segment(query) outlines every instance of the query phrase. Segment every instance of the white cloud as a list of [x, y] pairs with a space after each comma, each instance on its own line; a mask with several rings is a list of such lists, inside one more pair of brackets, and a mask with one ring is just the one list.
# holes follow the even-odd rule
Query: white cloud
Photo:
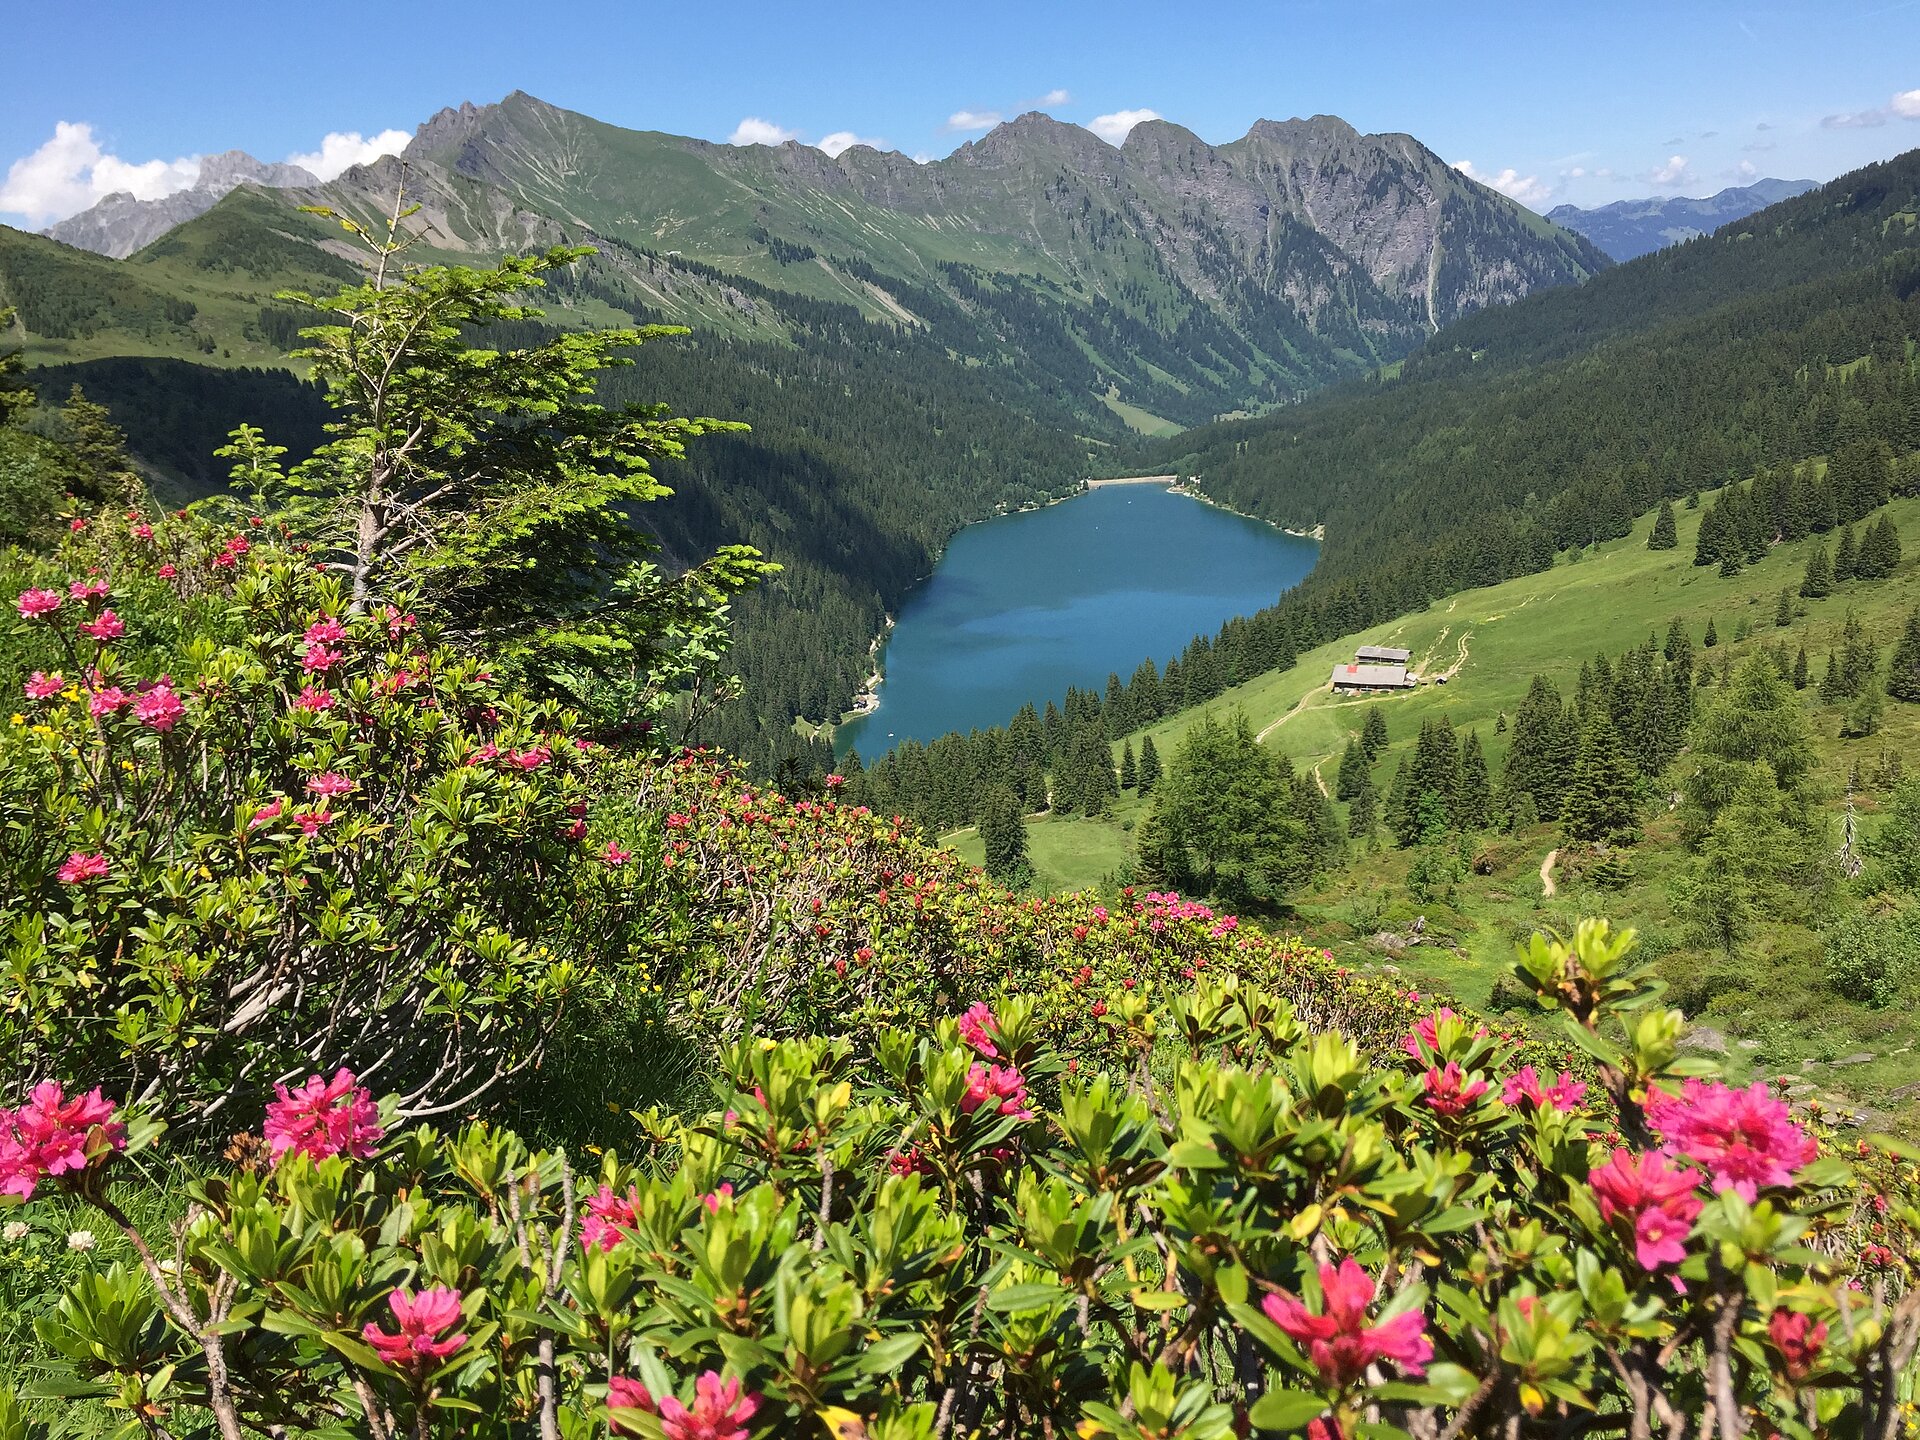
[[1884, 125], [1891, 119], [1920, 120], [1920, 88], [1894, 94], [1885, 106], [1853, 112], [1834, 114], [1823, 117], [1820, 123], [1825, 129], [1876, 128]]
[[776, 146], [798, 138], [798, 132], [757, 117], [749, 116], [742, 119], [728, 138], [727, 143], [738, 146], [749, 145], [763, 145]]
[[1002, 121], [1002, 114], [997, 111], [985, 111], [959, 110], [950, 115], [946, 123], [946, 128], [951, 131], [982, 131], [990, 129]]
[[1751, 160], [1742, 159], [1738, 164], [1723, 173], [1726, 178], [1747, 182], [1756, 178], [1760, 172]]
[[1070, 103], [1072, 96], [1066, 88], [1056, 88], [1048, 91], [1033, 102], [1036, 107], [1056, 106]]
[[103, 152], [88, 123], [57, 122], [54, 136], [30, 154], [13, 162], [0, 189], [0, 211], [24, 215], [32, 225], [45, 225], [84, 210], [111, 192], [127, 191], [144, 200], [155, 199], [190, 186], [199, 174], [199, 156], [133, 163]]
[[[1476, 169], [1471, 160], [1454, 161], [1454, 167], [1469, 178], [1487, 186], [1525, 205], [1534, 206], [1550, 197], [1553, 188], [1534, 175], [1521, 176], [1514, 167], [1508, 167], [1495, 174], [1484, 173]], [[1584, 170], [1578, 169], [1568, 173], [1575, 175], [1584, 175]]]
[[1096, 135], [1111, 144], [1117, 145], [1123, 142], [1132, 128], [1141, 123], [1163, 118], [1158, 112], [1149, 108], [1139, 108], [1119, 111], [1097, 117], [1089, 123], [1088, 128]]
[[887, 146], [885, 140], [860, 136], [853, 132], [843, 130], [826, 135], [817, 142], [817, 147], [831, 157], [837, 157], [850, 147], [857, 145], [863, 145], [882, 150]]
[[1643, 178], [1648, 183], [1657, 187], [1680, 186], [1689, 183], [1693, 178], [1688, 168], [1688, 158], [1675, 153], [1663, 164], [1646, 173]]
[[324, 136], [317, 151], [289, 155], [288, 162], [309, 171], [322, 181], [332, 180], [352, 166], [370, 163], [383, 156], [400, 155], [411, 138], [408, 132], [398, 129], [387, 129], [369, 137], [357, 131], [331, 132]]

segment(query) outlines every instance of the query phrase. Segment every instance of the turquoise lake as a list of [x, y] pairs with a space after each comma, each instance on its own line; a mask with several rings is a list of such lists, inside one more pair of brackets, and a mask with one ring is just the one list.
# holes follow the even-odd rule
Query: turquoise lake
[[1127, 678], [1144, 658], [1163, 664], [1199, 633], [1213, 634], [1226, 619], [1263, 609], [1305, 576], [1317, 560], [1317, 543], [1154, 485], [1103, 486], [1062, 503], [969, 526], [955, 537], [933, 575], [908, 595], [883, 653], [879, 709], [838, 728], [835, 748], [873, 759], [907, 738], [928, 741], [948, 732], [1005, 724], [1023, 704], [1061, 700], [1068, 687], [1103, 688], [1110, 672]]

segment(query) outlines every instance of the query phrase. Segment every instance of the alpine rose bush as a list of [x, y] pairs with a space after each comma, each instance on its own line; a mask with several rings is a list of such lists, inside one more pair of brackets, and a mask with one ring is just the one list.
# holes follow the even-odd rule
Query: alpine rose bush
[[600, 957], [620, 954], [641, 922], [590, 849], [632, 837], [601, 825], [595, 797], [628, 762], [593, 745], [570, 712], [500, 688], [480, 661], [445, 647], [401, 609], [353, 612], [335, 579], [317, 572], [296, 543], [264, 526], [243, 539], [193, 516], [133, 514], [71, 531], [50, 557], [0, 556], [18, 617], [0, 651], [0, 677], [21, 700], [20, 722], [0, 732], [0, 1037], [16, 1073], [78, 1073], [218, 1135], [231, 1106], [256, 1105], [321, 1055], [398, 1093], [407, 1112], [470, 1107], [534, 1064], [565, 1003], [592, 994]]
[[[726, 1047], [708, 1109], [635, 1115], [630, 1148], [577, 1162], [487, 1125], [371, 1127], [370, 1099], [348, 1074], [284, 1089], [238, 1166], [198, 1181], [176, 1238], [152, 1245], [113, 1201], [116, 1157], [154, 1144], [155, 1124], [47, 1081], [11, 1118], [58, 1180], [126, 1229], [142, 1264], [84, 1275], [38, 1330], [37, 1393], [152, 1407], [179, 1431], [491, 1439], [612, 1433], [654, 1440], [932, 1440], [932, 1436], [1375, 1437], [1884, 1437], [1902, 1434], [1920, 1333], [1914, 1164], [1853, 1141], [1856, 1172], [1822, 1147], [1813, 1123], [1764, 1092], [1729, 1090], [1676, 1053], [1685, 1023], [1620, 968], [1632, 939], [1587, 921], [1570, 941], [1536, 940], [1519, 969], [1575, 1019], [1611, 1106], [1560, 1105], [1514, 1044], [1459, 1016], [1439, 1019], [1416, 1055], [1389, 1037], [1371, 1059], [1346, 1035], [1305, 1025], [1288, 1001], [1236, 977], [1202, 975], [1135, 1015], [1123, 1068], [1075, 1067], [1055, 1043], [1043, 995], [969, 996], [928, 1027], [882, 1026], [864, 1038], [759, 1038]], [[1429, 1077], [1453, 1071], [1472, 1104], [1436, 1113]]]

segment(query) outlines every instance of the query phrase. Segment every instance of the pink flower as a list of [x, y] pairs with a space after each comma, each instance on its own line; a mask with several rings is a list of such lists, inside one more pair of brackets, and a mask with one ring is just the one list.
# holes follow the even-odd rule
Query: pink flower
[[62, 602], [60, 594], [56, 591], [48, 589], [28, 589], [20, 594], [16, 603], [19, 614], [26, 619], [40, 618], [57, 611]]
[[1814, 1322], [1809, 1315], [1777, 1308], [1769, 1321], [1769, 1336], [1784, 1360], [1788, 1380], [1798, 1383], [1808, 1377], [1827, 1337], [1828, 1327], [1825, 1322]]
[[336, 772], [326, 772], [309, 780], [305, 787], [308, 792], [322, 797], [331, 798], [350, 793], [355, 787], [355, 782], [343, 775]]
[[401, 633], [413, 629], [417, 624], [416, 616], [411, 613], [400, 615], [390, 606], [385, 610], [390, 638], [397, 639]]
[[329, 1081], [316, 1074], [295, 1091], [276, 1084], [277, 1099], [266, 1106], [264, 1134], [275, 1161], [290, 1152], [304, 1153], [317, 1161], [341, 1154], [363, 1160], [371, 1158], [385, 1133], [368, 1090], [356, 1084], [354, 1074], [341, 1067]]
[[673, 1396], [663, 1397], [659, 1403], [661, 1430], [665, 1440], [749, 1440], [748, 1423], [758, 1410], [761, 1397], [757, 1394], [744, 1394], [738, 1379], [723, 1380], [717, 1372], [708, 1370], [695, 1379], [695, 1404], [689, 1409]]
[[1762, 1081], [1741, 1091], [1719, 1083], [1687, 1079], [1679, 1096], [1657, 1095], [1646, 1106], [1647, 1123], [1662, 1136], [1667, 1153], [1684, 1156], [1707, 1169], [1716, 1192], [1731, 1190], [1751, 1204], [1761, 1187], [1791, 1184], [1793, 1171], [1811, 1162], [1817, 1154], [1816, 1142], [1793, 1122], [1788, 1104], [1772, 1096]]
[[[651, 1394], [640, 1381], [626, 1377], [615, 1376], [609, 1378], [607, 1401], [610, 1410], [636, 1410], [650, 1415], [658, 1412]], [[612, 1429], [619, 1434], [636, 1434], [640, 1433], [623, 1426], [617, 1419], [610, 1418]]]
[[976, 1002], [957, 1020], [961, 1039], [983, 1057], [989, 1059], [999, 1058], [999, 1052], [994, 1042], [998, 1034], [997, 1027], [991, 1008], [985, 1002]]
[[133, 710], [140, 723], [160, 733], [169, 733], [185, 713], [184, 704], [171, 688], [165, 685], [159, 685], [136, 698]]
[[134, 696], [117, 686], [109, 686], [93, 691], [89, 697], [89, 711], [97, 719], [113, 714], [133, 701]]
[[1417, 1024], [1414, 1032], [1404, 1037], [1401, 1042], [1401, 1048], [1414, 1060], [1426, 1059], [1422, 1046], [1429, 1053], [1437, 1053], [1439, 1046], [1437, 1031], [1440, 1021], [1459, 1018], [1450, 1007], [1443, 1007], [1433, 1014], [1423, 1017]]
[[293, 708], [302, 711], [323, 712], [333, 707], [336, 702], [331, 692], [324, 688], [309, 685], [303, 687], [293, 703]]
[[69, 595], [76, 600], [87, 601], [94, 598], [103, 597], [109, 593], [109, 586], [104, 582], [75, 580], [69, 584]]
[[587, 823], [583, 820], [575, 820], [562, 829], [561, 833], [564, 838], [576, 842], [586, 838], [588, 831]]
[[1391, 1360], [1411, 1376], [1420, 1377], [1434, 1350], [1425, 1333], [1425, 1317], [1417, 1310], [1406, 1311], [1368, 1326], [1366, 1312], [1375, 1297], [1375, 1282], [1349, 1257], [1337, 1267], [1322, 1265], [1318, 1270], [1323, 1299], [1321, 1314], [1312, 1313], [1299, 1299], [1284, 1295], [1267, 1295], [1261, 1305], [1270, 1320], [1297, 1343], [1303, 1345], [1326, 1386], [1344, 1389], [1361, 1379], [1369, 1366], [1381, 1360]]
[[135, 537], [142, 540], [150, 540], [154, 534], [153, 525], [143, 522], [134, 526], [132, 532]]
[[551, 750], [545, 746], [536, 746], [521, 752], [508, 752], [507, 759], [510, 764], [520, 769], [529, 771], [538, 768], [551, 759]]
[[249, 830], [260, 827], [281, 815], [283, 808], [283, 801], [276, 799], [255, 812], [248, 823]]
[[334, 822], [337, 817], [324, 807], [316, 810], [303, 810], [296, 812], [293, 818], [305, 837], [312, 838], [325, 826]]
[[398, 1334], [389, 1334], [370, 1321], [363, 1328], [362, 1337], [390, 1367], [420, 1371], [458, 1351], [468, 1338], [465, 1333], [445, 1337], [444, 1332], [461, 1322], [461, 1293], [448, 1287], [437, 1286], [414, 1295], [402, 1287], [389, 1295], [389, 1303], [400, 1328]]
[[168, 579], [174, 578], [177, 574], [177, 569], [172, 563], [164, 563], [156, 569], [156, 574], [159, 578]]
[[87, 527], [87, 521], [83, 518], [75, 518], [70, 521], [69, 528], [71, 533], [80, 533]]
[[106, 879], [109, 873], [108, 859], [104, 854], [74, 851], [58, 870], [57, 877], [61, 884], [73, 885], [93, 882]]
[[826, 786], [830, 789], [836, 789], [842, 786], [846, 783], [846, 778], [839, 774], [829, 774], [825, 779]]
[[618, 1195], [604, 1182], [596, 1194], [587, 1199], [587, 1214], [581, 1226], [581, 1241], [583, 1248], [609, 1251], [637, 1227], [637, 1213], [640, 1202], [637, 1187], [631, 1187], [625, 1197]]
[[731, 1184], [724, 1182], [715, 1191], [703, 1196], [702, 1203], [710, 1214], [717, 1214], [723, 1203], [731, 1203], [734, 1192]]
[[303, 668], [310, 672], [323, 672], [339, 664], [344, 657], [341, 651], [330, 649], [325, 644], [315, 643], [307, 646], [302, 658]]
[[30, 675], [24, 686], [25, 693], [28, 698], [38, 700], [50, 699], [60, 694], [65, 684], [62, 676], [58, 673], [48, 676], [37, 670]]
[[347, 633], [345, 627], [335, 618], [328, 616], [316, 621], [307, 628], [303, 636], [304, 642], [310, 646], [318, 644], [322, 645], [336, 643], [345, 639]]
[[1555, 1072], [1550, 1083], [1543, 1083], [1533, 1066], [1529, 1065], [1507, 1078], [1503, 1087], [1501, 1099], [1509, 1107], [1517, 1106], [1523, 1098], [1537, 1109], [1551, 1109], [1570, 1113], [1579, 1107], [1588, 1087], [1568, 1072]]
[[113, 1119], [116, 1110], [99, 1089], [69, 1099], [58, 1081], [44, 1081], [34, 1087], [27, 1102], [16, 1111], [0, 1108], [0, 1195], [30, 1200], [41, 1178], [81, 1171], [94, 1160], [125, 1147], [125, 1127]]
[[625, 864], [632, 856], [632, 852], [621, 848], [616, 842], [609, 841], [602, 855], [604, 863], [611, 867], [617, 867]]
[[1013, 1116], [1027, 1121], [1035, 1117], [1028, 1105], [1024, 1077], [1012, 1066], [986, 1065], [975, 1061], [970, 1069], [965, 1093], [961, 1101], [962, 1112], [972, 1114], [983, 1106], [990, 1106], [990, 1113]]
[[1430, 1067], [1423, 1078], [1424, 1094], [1421, 1098], [1434, 1112], [1450, 1117], [1462, 1114], [1489, 1091], [1487, 1083], [1477, 1077], [1468, 1080], [1456, 1062], [1449, 1061], [1444, 1068]]
[[1695, 1192], [1696, 1175], [1668, 1164], [1659, 1154], [1636, 1156], [1621, 1148], [1602, 1166], [1591, 1171], [1588, 1181], [1596, 1196], [1603, 1220], [1625, 1219], [1632, 1226], [1637, 1258], [1642, 1268], [1651, 1271], [1683, 1260], [1685, 1238], [1704, 1205]]
[[80, 632], [103, 644], [109, 641], [120, 638], [125, 634], [125, 625], [116, 612], [109, 608], [103, 610], [95, 620], [83, 623], [77, 627]]

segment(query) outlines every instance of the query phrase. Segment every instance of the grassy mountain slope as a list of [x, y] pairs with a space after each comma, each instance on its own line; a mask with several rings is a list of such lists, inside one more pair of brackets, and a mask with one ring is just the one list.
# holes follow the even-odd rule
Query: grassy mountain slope
[[[1372, 771], [1382, 791], [1428, 719], [1448, 716], [1457, 731], [1477, 730], [1496, 780], [1503, 768], [1510, 734], [1495, 731], [1500, 716], [1512, 717], [1534, 674], [1548, 675], [1570, 696], [1577, 665], [1598, 653], [1614, 656], [1681, 619], [1694, 639], [1696, 659], [1740, 658], [1759, 646], [1805, 647], [1817, 673], [1851, 611], [1885, 652], [1920, 601], [1920, 558], [1910, 554], [1891, 579], [1842, 583], [1830, 598], [1800, 602], [1791, 626], [1776, 629], [1773, 617], [1780, 589], [1798, 587], [1808, 554], [1832, 535], [1776, 546], [1768, 557], [1732, 579], [1690, 562], [1702, 510], [1680, 512], [1678, 549], [1648, 551], [1649, 515], [1629, 535], [1568, 558], [1543, 573], [1465, 591], [1424, 611], [1344, 637], [1301, 655], [1296, 665], [1230, 689], [1208, 709], [1243, 709], [1267, 746], [1332, 785], [1341, 753], [1375, 704], [1385, 710], [1391, 744]], [[1552, 824], [1482, 839], [1477, 848], [1489, 872], [1461, 879], [1451, 900], [1416, 901], [1406, 885], [1414, 852], [1356, 847], [1342, 866], [1290, 902], [1303, 934], [1356, 964], [1394, 964], [1407, 976], [1486, 1007], [1516, 939], [1541, 924], [1567, 929], [1582, 915], [1603, 913], [1640, 928], [1658, 967], [1695, 1018], [1728, 1037], [1730, 1059], [1757, 1074], [1787, 1073], [1920, 1122], [1916, 1023], [1904, 1007], [1870, 1010], [1824, 988], [1817, 934], [1794, 925], [1764, 924], [1734, 962], [1687, 945], [1668, 887], [1690, 864], [1672, 816], [1654, 811], [1630, 854], [1636, 876], [1623, 891], [1604, 890], [1559, 871], [1553, 896], [1545, 895], [1540, 867], [1562, 839]], [[1886, 801], [1885, 763], [1920, 748], [1920, 707], [1889, 702], [1880, 733], [1860, 740], [1838, 737], [1839, 710], [1820, 706], [1812, 686], [1800, 695], [1813, 729], [1829, 829], [1836, 848], [1849, 771], [1860, 771], [1859, 812], [1869, 830]], [[1133, 833], [1149, 807], [1130, 791], [1106, 818], [1046, 818], [1028, 826], [1034, 863], [1043, 886], [1085, 886], [1115, 872], [1131, 858]], [[1452, 673], [1449, 682], [1390, 697], [1334, 698], [1327, 687], [1331, 668], [1367, 642], [1409, 648], [1424, 674]], [[1150, 733], [1166, 758], [1203, 711], [1182, 712], [1128, 739]], [[1920, 535], [1920, 499], [1901, 499], [1885, 508], [1904, 534]], [[1407, 934], [1415, 915], [1427, 917], [1424, 942], [1404, 948], [1373, 943], [1374, 933]], [[975, 864], [981, 860], [978, 836], [969, 829], [946, 841]], [[1723, 643], [1715, 651], [1697, 649], [1711, 619]]]

